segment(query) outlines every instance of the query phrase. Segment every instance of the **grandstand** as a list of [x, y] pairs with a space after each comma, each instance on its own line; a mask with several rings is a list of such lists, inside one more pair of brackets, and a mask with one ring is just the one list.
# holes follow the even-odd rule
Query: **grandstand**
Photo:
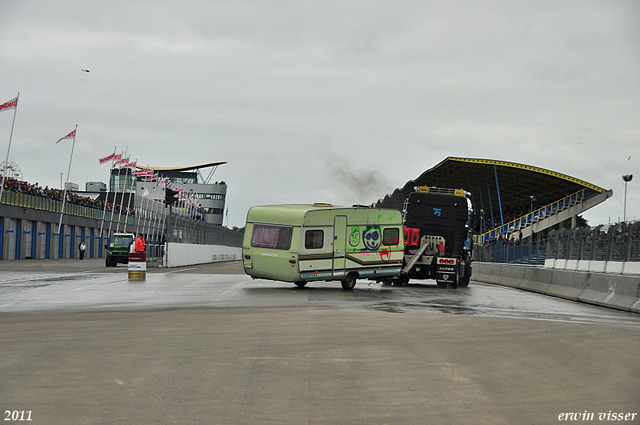
[[520, 237], [526, 238], [571, 218], [575, 228], [576, 216], [608, 199], [612, 195], [612, 191], [570, 176], [538, 167], [511, 162], [487, 159], [448, 157], [446, 159], [377, 202], [373, 206], [398, 209], [402, 209], [404, 201], [415, 186], [431, 186], [453, 188], [461, 188], [471, 193], [474, 207], [481, 222], [481, 231], [477, 242], [482, 243], [491, 241], [509, 234], [516, 234]]

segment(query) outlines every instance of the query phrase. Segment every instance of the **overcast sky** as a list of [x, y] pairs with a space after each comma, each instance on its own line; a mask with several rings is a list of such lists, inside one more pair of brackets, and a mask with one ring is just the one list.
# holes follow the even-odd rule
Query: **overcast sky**
[[[623, 215], [624, 186], [621, 175], [631, 173], [637, 176], [628, 186], [627, 217], [640, 217], [640, 1], [299, 1], [161, 1], [113, 0], [108, 2], [0, 0], [0, 104], [20, 95], [9, 161], [17, 163], [27, 182], [59, 187], [61, 173], [66, 177], [71, 141], [55, 142], [79, 125], [70, 179], [82, 188], [87, 181], [108, 181], [108, 165], [99, 166], [97, 159], [124, 149], [142, 165], [169, 167], [227, 160], [211, 179], [228, 182], [228, 226], [244, 226], [247, 211], [252, 205], [325, 202], [343, 205], [373, 202], [450, 156], [498, 159], [532, 165], [563, 173], [614, 191], [614, 197], [584, 214], [592, 226]], [[0, 159], [5, 159], [13, 111], [0, 112]]]

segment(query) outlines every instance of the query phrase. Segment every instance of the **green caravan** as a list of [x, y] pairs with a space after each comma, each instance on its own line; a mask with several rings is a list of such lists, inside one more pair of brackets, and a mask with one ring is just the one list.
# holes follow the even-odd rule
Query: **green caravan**
[[245, 272], [254, 278], [291, 282], [301, 287], [312, 281], [341, 281], [343, 289], [352, 290], [358, 278], [379, 281], [389, 281], [401, 271], [404, 250], [402, 214], [397, 210], [363, 207], [341, 207], [328, 204], [301, 205], [255, 206], [248, 211], [243, 244], [243, 263]]

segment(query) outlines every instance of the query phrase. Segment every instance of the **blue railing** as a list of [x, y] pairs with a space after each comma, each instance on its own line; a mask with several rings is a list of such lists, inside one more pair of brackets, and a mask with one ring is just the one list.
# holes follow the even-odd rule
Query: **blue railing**
[[483, 243], [492, 239], [498, 238], [501, 234], [504, 235], [509, 232], [517, 230], [525, 227], [549, 217], [571, 206], [583, 201], [597, 193], [595, 190], [586, 188], [567, 196], [555, 202], [540, 208], [525, 215], [493, 229], [480, 235], [476, 239], [475, 243]]

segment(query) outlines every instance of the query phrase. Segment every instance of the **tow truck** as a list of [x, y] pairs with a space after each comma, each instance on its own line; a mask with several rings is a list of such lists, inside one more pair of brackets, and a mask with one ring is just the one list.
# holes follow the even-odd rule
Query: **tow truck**
[[453, 189], [421, 186], [414, 188], [405, 201], [403, 208], [404, 236], [405, 247], [403, 265], [400, 274], [391, 282], [396, 285], [404, 285], [411, 279], [435, 279], [438, 287], [468, 287], [472, 271], [471, 263], [472, 259], [474, 212], [470, 193], [460, 189]]

